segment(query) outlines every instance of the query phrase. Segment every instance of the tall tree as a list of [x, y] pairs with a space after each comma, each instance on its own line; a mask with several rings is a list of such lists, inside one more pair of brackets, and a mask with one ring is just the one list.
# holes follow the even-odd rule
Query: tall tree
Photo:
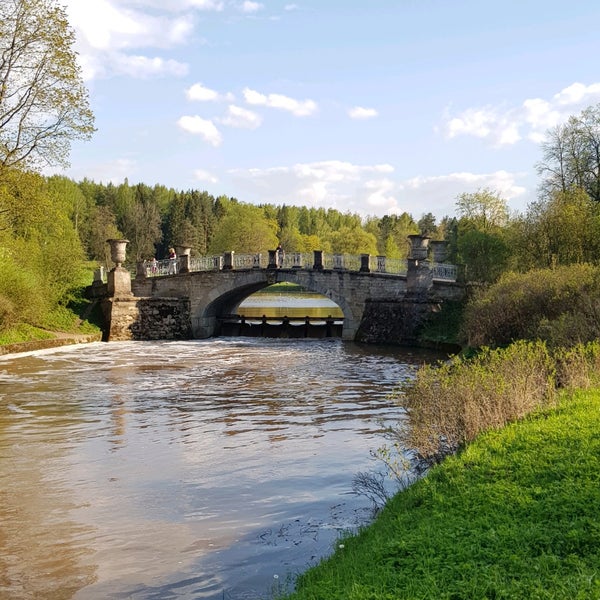
[[595, 202], [600, 202], [600, 104], [586, 108], [579, 115], [570, 117], [566, 123], [559, 125], [547, 132], [546, 139], [541, 146], [543, 157], [542, 161], [535, 166], [541, 178], [540, 191], [545, 198], [556, 192], [565, 192], [577, 187], [583, 189]]
[[430, 237], [436, 237], [437, 233], [436, 219], [434, 215], [430, 212], [424, 215], [418, 220], [417, 224], [422, 235]]
[[506, 201], [498, 193], [486, 188], [473, 193], [466, 193], [460, 194], [457, 198], [456, 205], [457, 213], [461, 219], [467, 220], [477, 229], [484, 231], [489, 231], [506, 225], [509, 218], [509, 211]]
[[521, 219], [515, 240], [515, 247], [520, 256], [519, 262], [526, 268], [545, 268], [583, 262], [597, 262], [600, 248], [600, 206], [594, 201], [580, 187], [564, 191], [557, 191], [545, 200], [540, 200], [531, 204], [525, 217]]
[[248, 204], [232, 203], [227, 213], [218, 223], [209, 249], [210, 253], [220, 253], [224, 251], [232, 250], [238, 253], [252, 253], [265, 252], [276, 247], [278, 242], [277, 235], [278, 224], [276, 220], [269, 220], [265, 216], [262, 208]]
[[46, 165], [67, 166], [71, 140], [89, 138], [94, 130], [94, 118], [88, 102], [88, 94], [82, 80], [73, 47], [75, 35], [67, 20], [64, 9], [53, 0], [1, 0], [0, 5], [0, 176], [11, 167], [36, 169]]
[[474, 193], [463, 193], [457, 197], [456, 207], [459, 217], [457, 232], [457, 247], [459, 260], [465, 263], [468, 280], [483, 282], [494, 282], [505, 269], [510, 255], [509, 249], [505, 234], [505, 230], [509, 220], [509, 210], [506, 202], [499, 194], [488, 189], [484, 189]]

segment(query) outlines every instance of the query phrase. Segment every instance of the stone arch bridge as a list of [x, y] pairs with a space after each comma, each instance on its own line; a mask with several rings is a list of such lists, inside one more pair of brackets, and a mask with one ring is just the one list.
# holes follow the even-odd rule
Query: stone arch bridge
[[212, 259], [210, 267], [198, 268], [185, 249], [180, 250], [177, 264], [154, 273], [149, 264], [139, 264], [135, 278], [119, 264], [109, 274], [104, 303], [105, 320], [109, 323], [107, 339], [154, 339], [171, 336], [165, 327], [159, 335], [155, 324], [149, 327], [150, 313], [156, 319], [171, 320], [172, 331], [180, 331], [172, 337], [200, 339], [218, 335], [221, 317], [233, 314], [241, 301], [256, 291], [278, 282], [291, 282], [328, 297], [343, 310], [342, 339], [380, 343], [410, 341], [411, 333], [424, 315], [438, 309], [441, 302], [462, 299], [465, 287], [456, 281], [456, 267], [432, 260], [426, 238], [411, 235], [412, 253], [402, 268], [388, 269], [384, 258], [365, 255], [358, 257], [327, 256], [316, 250], [312, 259], [302, 261], [300, 255], [291, 255], [282, 260], [271, 250], [268, 264], [262, 266], [257, 254], [252, 263], [237, 266], [233, 251]]

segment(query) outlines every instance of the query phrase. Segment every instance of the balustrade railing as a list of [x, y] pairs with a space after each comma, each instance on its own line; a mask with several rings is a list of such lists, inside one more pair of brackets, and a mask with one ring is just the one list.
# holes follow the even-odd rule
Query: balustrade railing
[[[384, 256], [333, 254], [322, 253], [322, 268], [326, 270], [357, 272], [366, 270], [367, 265], [369, 272], [407, 276], [407, 263], [406, 259], [389, 258]], [[174, 275], [180, 272], [179, 261], [168, 260], [146, 261], [138, 266], [137, 274], [132, 271], [132, 275], [141, 275], [147, 277]], [[232, 268], [240, 270], [249, 269], [262, 269], [271, 268], [277, 265], [269, 265], [269, 257], [267, 253], [247, 254], [239, 254], [231, 253]], [[211, 256], [189, 257], [190, 272], [207, 271], [219, 271], [224, 269], [224, 255], [213, 255]], [[313, 270], [315, 257], [312, 253], [300, 253], [290, 252], [285, 255], [279, 268], [292, 269]], [[457, 265], [442, 263], [429, 263], [433, 273], [433, 279], [443, 281], [457, 281]]]
[[441, 263], [434, 263], [432, 266], [434, 280], [453, 281], [457, 281], [458, 270], [456, 265]]
[[234, 254], [232, 260], [234, 269], [266, 268], [268, 259], [263, 256], [263, 254], [258, 253], [256, 254]]
[[369, 256], [369, 267], [372, 272], [393, 274], [400, 275], [406, 275], [407, 271], [407, 263], [406, 259], [390, 258], [383, 256]]

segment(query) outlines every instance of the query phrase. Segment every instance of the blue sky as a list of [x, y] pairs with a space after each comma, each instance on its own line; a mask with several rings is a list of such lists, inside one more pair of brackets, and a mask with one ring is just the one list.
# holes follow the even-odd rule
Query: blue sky
[[69, 177], [100, 182], [162, 184], [179, 190], [198, 189], [234, 197], [241, 201], [332, 208], [368, 216], [407, 212], [417, 218], [430, 211], [439, 218], [454, 215], [457, 194], [489, 188], [500, 193], [513, 211], [523, 211], [536, 197], [539, 180], [535, 170], [545, 131], [600, 100], [600, 3], [596, 1], [516, 0], [493, 1], [439, 0], [290, 0], [62, 0], [77, 37], [77, 48], [98, 130], [90, 142], [73, 144]]

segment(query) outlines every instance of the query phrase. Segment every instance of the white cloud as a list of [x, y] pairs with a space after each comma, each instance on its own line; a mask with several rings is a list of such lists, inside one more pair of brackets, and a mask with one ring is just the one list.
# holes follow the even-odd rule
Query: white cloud
[[549, 100], [538, 98], [525, 99], [521, 105], [509, 108], [498, 106], [491, 106], [467, 108], [456, 116], [445, 115], [443, 129], [447, 138], [451, 139], [461, 135], [472, 136], [487, 140], [497, 146], [512, 145], [524, 138], [539, 144], [543, 139], [547, 130], [568, 119], [570, 115], [578, 113], [589, 104], [600, 101], [600, 82], [589, 85], [574, 83], [556, 94]]
[[449, 119], [446, 124], [447, 137], [452, 138], [461, 135], [470, 135], [475, 137], [488, 139], [496, 145], [513, 144], [520, 140], [518, 125], [511, 112], [502, 113], [499, 109], [490, 106], [476, 109], [471, 108], [464, 111], [458, 116]]
[[[143, 8], [150, 8], [173, 12], [179, 12], [194, 9], [199, 11], [214, 12], [220, 12], [224, 10], [226, 3], [222, 0], [159, 0], [129, 0], [129, 1]], [[128, 0], [111, 0], [117, 3]]]
[[218, 177], [214, 175], [208, 171], [201, 169], [196, 169], [194, 172], [194, 176], [196, 180], [208, 183], [215, 184], [219, 182]]
[[277, 167], [265, 169], [236, 170], [229, 173], [238, 189], [243, 190], [245, 197], [254, 198], [260, 202], [280, 204], [283, 198], [292, 199], [299, 205], [332, 208], [345, 212], [357, 213], [363, 216], [408, 213], [417, 218], [431, 211], [438, 219], [455, 214], [456, 197], [463, 192], [474, 192], [486, 187], [499, 192], [513, 209], [525, 209], [521, 205], [526, 199], [526, 188], [517, 183], [524, 175], [501, 171], [479, 174], [462, 172], [430, 177], [423, 176], [402, 180], [392, 178], [395, 169], [390, 165], [358, 165], [342, 161], [331, 160], [311, 163], [300, 163], [287, 167]]
[[186, 75], [189, 69], [188, 65], [174, 60], [168, 60], [158, 57], [151, 57], [135, 55], [130, 55], [118, 52], [109, 52], [111, 53], [79, 55], [83, 78], [87, 81], [101, 77], [105, 77], [117, 75], [124, 75], [135, 78], [163, 77], [168, 76], [181, 77]]
[[240, 5], [240, 10], [245, 13], [254, 13], [264, 9], [264, 5], [262, 3], [246, 0]]
[[600, 83], [594, 83], [587, 86], [581, 83], [576, 82], [562, 90], [553, 97], [553, 99], [558, 105], [567, 106], [579, 105], [585, 103], [594, 102], [600, 99]]
[[[86, 80], [118, 74], [124, 74], [134, 77], [147, 77], [155, 75], [164, 75], [181, 76], [187, 73], [187, 65], [180, 62], [159, 57], [151, 57], [139, 50], [151, 48], [165, 49], [182, 44], [188, 40], [193, 30], [193, 20], [188, 16], [155, 15], [122, 6], [116, 0], [68, 0], [66, 8], [70, 23], [76, 32], [77, 38], [76, 48], [78, 52], [83, 76]], [[133, 56], [128, 54], [133, 48], [138, 50]]]
[[396, 209], [397, 203], [396, 195], [397, 191], [397, 186], [395, 182], [387, 178], [365, 181], [364, 188], [365, 202], [369, 206], [373, 213], [392, 212]]
[[111, 55], [114, 60], [113, 65], [113, 72], [135, 78], [146, 78], [160, 76], [175, 76], [179, 77], [187, 75], [188, 70], [188, 66], [173, 60], [165, 60], [159, 57], [150, 58], [145, 56], [123, 55], [115, 55]]
[[308, 116], [315, 113], [318, 107], [314, 101], [309, 99], [301, 101], [279, 94], [270, 94], [266, 95], [246, 87], [243, 91], [244, 99], [248, 104], [265, 106], [270, 108], [274, 108], [287, 111], [296, 116]]
[[214, 146], [217, 147], [222, 144], [222, 138], [219, 131], [212, 121], [204, 119], [198, 116], [183, 116], [177, 121], [177, 125], [183, 130], [196, 135], [200, 135], [205, 141]]
[[460, 172], [437, 176], [410, 178], [399, 183], [399, 196], [403, 199], [399, 204], [399, 208], [414, 215], [430, 212], [439, 217], [446, 215], [451, 216], [455, 214], [455, 205], [457, 196], [462, 193], [472, 193], [484, 188], [488, 188], [498, 192], [508, 203], [511, 208], [524, 210], [523, 202], [526, 198], [527, 189], [517, 183], [519, 179], [524, 178], [524, 174], [512, 173], [502, 170], [490, 173], [478, 173]]
[[199, 83], [195, 83], [186, 90], [186, 97], [191, 101], [233, 101], [234, 97], [231, 93], [222, 94]]
[[[196, 8], [200, 10], [211, 11], [215, 11], [219, 12], [224, 10], [224, 2], [216, 0], [187, 0], [184, 4], [188, 6]], [[164, 0], [160, 0], [161, 6], [164, 6]]]
[[226, 117], [218, 119], [220, 123], [230, 127], [248, 129], [256, 129], [261, 125], [262, 119], [259, 115], [252, 111], [233, 105], [228, 106]]
[[[390, 200], [384, 196], [390, 188], [390, 184], [383, 179], [376, 184], [372, 176], [385, 175], [393, 172], [393, 167], [387, 164], [365, 165], [357, 165], [344, 161], [332, 160], [309, 163], [300, 163], [287, 167], [276, 167], [264, 169], [236, 170], [229, 173], [240, 187], [245, 188], [263, 202], [281, 203], [281, 198], [293, 198], [298, 205], [321, 206], [335, 208], [343, 212], [349, 211], [368, 214], [374, 206], [390, 205]], [[356, 189], [367, 188], [368, 192], [357, 198]]]
[[368, 119], [373, 118], [378, 116], [378, 113], [376, 109], [357, 106], [348, 110], [348, 115], [353, 119]]
[[71, 25], [77, 30], [79, 40], [89, 48], [102, 51], [149, 47], [160, 48], [168, 48], [185, 42], [189, 37], [193, 29], [193, 22], [187, 15], [179, 17], [155, 16], [144, 12], [121, 7], [117, 3], [104, 0], [88, 0], [84, 3], [79, 0], [69, 0], [67, 9]]

